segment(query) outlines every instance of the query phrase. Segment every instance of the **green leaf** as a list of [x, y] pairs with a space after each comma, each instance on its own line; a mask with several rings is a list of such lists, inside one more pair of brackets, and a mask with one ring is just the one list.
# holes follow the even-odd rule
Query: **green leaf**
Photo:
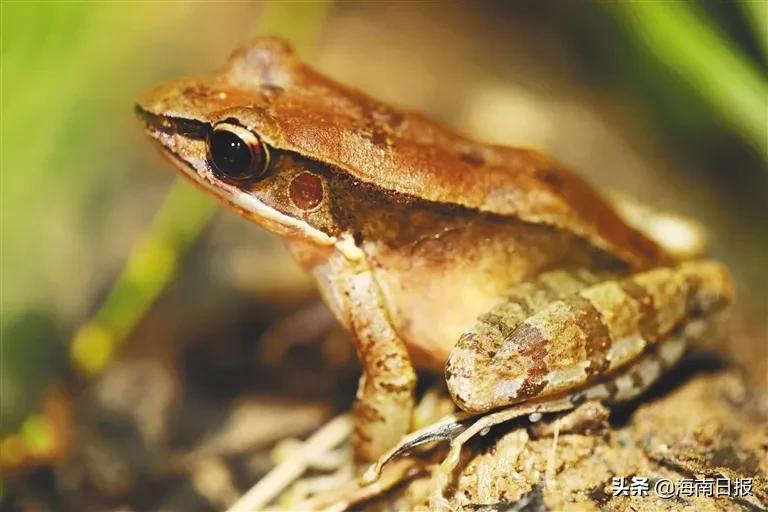
[[689, 92], [700, 96], [720, 119], [746, 142], [753, 147], [768, 161], [768, 83], [760, 69], [733, 44], [729, 41], [718, 27], [705, 17], [695, 3], [680, 1], [625, 1], [606, 4], [620, 14], [620, 18], [629, 28], [636, 41], [688, 86]]

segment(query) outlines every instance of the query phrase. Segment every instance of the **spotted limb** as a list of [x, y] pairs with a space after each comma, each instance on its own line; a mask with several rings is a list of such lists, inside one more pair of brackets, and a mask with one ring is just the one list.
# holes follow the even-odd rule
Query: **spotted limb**
[[[708, 261], [693, 261], [671, 267], [657, 268], [622, 278], [612, 278], [581, 270], [569, 272], [560, 271], [544, 274], [535, 280], [520, 285], [510, 292], [508, 298], [480, 317], [474, 328], [462, 336], [452, 352], [446, 367], [446, 379], [452, 398], [463, 410], [478, 413], [529, 400], [535, 400], [577, 389], [619, 371], [656, 345], [671, 338], [688, 324], [711, 316], [729, 304], [732, 294], [730, 278], [722, 265]], [[631, 384], [631, 379], [644, 380], [639, 373], [624, 375], [623, 385]]]

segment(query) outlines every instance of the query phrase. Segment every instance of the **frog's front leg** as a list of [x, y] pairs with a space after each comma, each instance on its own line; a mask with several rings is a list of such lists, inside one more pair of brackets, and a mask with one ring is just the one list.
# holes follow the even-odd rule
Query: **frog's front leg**
[[335, 286], [338, 294], [337, 301], [348, 326], [352, 333], [363, 370], [359, 385], [354, 409], [355, 423], [354, 446], [356, 459], [360, 462], [369, 462], [376, 459], [408, 432], [414, 407], [414, 394], [416, 376], [404, 343], [392, 326], [379, 288], [370, 269], [364, 262], [353, 264], [343, 260], [333, 262]]

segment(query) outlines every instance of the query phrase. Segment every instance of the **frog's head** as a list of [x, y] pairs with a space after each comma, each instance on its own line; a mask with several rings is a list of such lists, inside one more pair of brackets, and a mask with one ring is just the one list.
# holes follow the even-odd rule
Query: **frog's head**
[[[339, 241], [339, 232], [332, 214], [328, 179], [332, 171], [318, 159], [293, 150], [278, 122], [272, 104], [275, 99], [293, 86], [295, 77], [292, 71], [299, 63], [285, 44], [275, 39], [259, 39], [235, 52], [224, 70], [208, 76], [174, 81], [147, 92], [136, 105], [136, 112], [144, 123], [146, 132], [157, 142], [163, 154], [171, 160], [182, 175], [241, 214], [283, 237], [308, 241], [318, 245], [331, 246]], [[304, 116], [312, 116], [313, 112], [304, 112]]]

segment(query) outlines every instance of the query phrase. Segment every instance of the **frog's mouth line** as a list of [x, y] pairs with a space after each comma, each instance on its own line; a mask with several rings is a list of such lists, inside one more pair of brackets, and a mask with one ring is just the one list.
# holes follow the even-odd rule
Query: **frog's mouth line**
[[306, 222], [287, 215], [269, 206], [253, 195], [243, 191], [233, 185], [217, 180], [210, 169], [200, 169], [192, 162], [180, 155], [165, 139], [176, 136], [201, 141], [206, 141], [211, 128], [209, 124], [200, 121], [160, 116], [147, 111], [137, 105], [136, 112], [145, 124], [145, 131], [161, 149], [161, 153], [169, 159], [185, 178], [202, 191], [211, 195], [249, 219], [278, 234], [291, 237], [307, 238], [320, 245], [331, 246], [337, 243], [338, 239], [315, 228]]

